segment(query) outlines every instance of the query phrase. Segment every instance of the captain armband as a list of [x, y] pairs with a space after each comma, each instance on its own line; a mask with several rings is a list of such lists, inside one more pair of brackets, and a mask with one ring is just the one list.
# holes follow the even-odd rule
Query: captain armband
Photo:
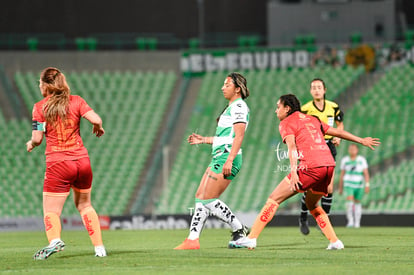
[[32, 130], [36, 130], [45, 132], [46, 130], [46, 122], [40, 122], [33, 120], [32, 123]]

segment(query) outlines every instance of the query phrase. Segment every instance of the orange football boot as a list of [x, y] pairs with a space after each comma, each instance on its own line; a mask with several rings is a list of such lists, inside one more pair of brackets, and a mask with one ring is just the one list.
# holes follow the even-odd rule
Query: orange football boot
[[200, 245], [199, 240], [198, 238], [194, 240], [191, 240], [187, 238], [183, 243], [173, 249], [178, 250], [191, 250], [200, 249]]

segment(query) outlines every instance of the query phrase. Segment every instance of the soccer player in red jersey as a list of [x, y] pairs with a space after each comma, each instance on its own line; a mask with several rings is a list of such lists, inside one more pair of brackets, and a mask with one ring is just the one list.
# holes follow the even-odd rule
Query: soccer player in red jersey
[[233, 244], [236, 247], [256, 248], [256, 240], [261, 232], [267, 224], [273, 217], [278, 207], [281, 203], [299, 192], [303, 192], [307, 191], [306, 202], [308, 208], [324, 234], [330, 242], [328, 250], [344, 249], [344, 245], [338, 238], [335, 233], [326, 212], [317, 204], [323, 195], [327, 194], [328, 189], [335, 166], [335, 162], [324, 139], [325, 134], [342, 138], [364, 145], [374, 150], [373, 146], [377, 146], [380, 144], [379, 139], [369, 137], [361, 138], [343, 130], [337, 128], [333, 128], [319, 120], [318, 118], [301, 113], [300, 103], [296, 96], [291, 94], [281, 96], [277, 104], [276, 114], [280, 120], [279, 130], [283, 141], [287, 144], [290, 163], [290, 174], [282, 180], [269, 197], [265, 205], [257, 217], [249, 235]]
[[44, 223], [49, 245], [35, 253], [33, 258], [37, 260], [47, 259], [51, 255], [64, 249], [65, 244], [61, 239], [61, 227], [60, 216], [66, 199], [72, 187], [74, 195], [74, 201], [95, 248], [95, 256], [102, 257], [106, 256], [106, 251], [102, 241], [99, 218], [91, 203], [91, 195], [92, 173], [88, 152], [84, 146], [80, 134], [80, 122], [82, 117], [89, 121], [93, 126], [92, 132], [98, 137], [102, 136], [105, 132], [102, 126], [102, 120], [86, 102], [83, 98], [70, 94], [70, 89], [62, 72], [56, 68], [48, 67], [41, 72], [39, 86], [44, 99], [34, 105], [32, 116], [32, 137], [26, 144], [28, 153], [41, 144], [44, 136], [46, 137], [46, 169], [43, 188], [43, 201]]

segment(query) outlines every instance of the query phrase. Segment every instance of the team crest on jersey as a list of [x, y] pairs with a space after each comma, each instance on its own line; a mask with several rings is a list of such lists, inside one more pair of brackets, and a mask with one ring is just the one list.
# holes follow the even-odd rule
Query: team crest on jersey
[[300, 113], [299, 116], [300, 119], [303, 119], [307, 116], [304, 114]]

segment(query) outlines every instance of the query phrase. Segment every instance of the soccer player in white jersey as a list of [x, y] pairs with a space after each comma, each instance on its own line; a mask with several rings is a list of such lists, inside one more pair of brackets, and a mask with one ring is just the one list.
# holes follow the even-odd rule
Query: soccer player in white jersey
[[368, 193], [370, 185], [369, 182], [369, 178], [368, 165], [366, 159], [362, 156], [358, 154], [358, 148], [356, 144], [349, 144], [348, 151], [349, 155], [344, 157], [341, 161], [341, 169], [339, 185], [339, 192], [341, 195], [345, 189], [346, 201], [347, 227], [352, 227], [359, 228], [362, 214], [362, 207], [361, 203], [364, 193]]
[[[190, 233], [183, 243], [174, 249], [200, 249], [199, 237], [208, 216], [213, 215], [230, 225], [232, 232], [232, 238], [229, 242], [234, 242], [248, 234], [248, 229], [239, 220], [225, 203], [219, 199], [220, 195], [224, 192], [231, 182], [241, 169], [242, 161], [242, 152], [241, 147], [245, 132], [247, 128], [249, 120], [249, 109], [244, 100], [250, 95], [245, 77], [238, 73], [232, 73], [227, 76], [221, 89], [223, 93], [224, 98], [229, 101], [228, 105], [217, 120], [218, 123], [214, 137], [205, 137], [194, 133], [188, 137], [188, 141], [191, 145], [202, 144], [212, 144], [212, 159], [203, 176], [195, 196], [195, 205], [194, 212], [190, 226]], [[229, 248], [233, 247], [229, 243]]]

